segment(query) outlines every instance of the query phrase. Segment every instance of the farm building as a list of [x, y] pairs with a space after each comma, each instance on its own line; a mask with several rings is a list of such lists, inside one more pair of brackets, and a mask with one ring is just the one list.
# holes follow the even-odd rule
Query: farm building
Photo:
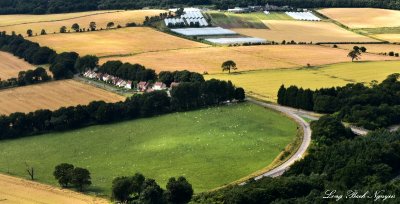
[[200, 9], [194, 8], [185, 8], [184, 10], [184, 14], [179, 17], [181, 18], [168, 18], [164, 19], [165, 25], [169, 27], [204, 27], [209, 25], [207, 21], [202, 14]]

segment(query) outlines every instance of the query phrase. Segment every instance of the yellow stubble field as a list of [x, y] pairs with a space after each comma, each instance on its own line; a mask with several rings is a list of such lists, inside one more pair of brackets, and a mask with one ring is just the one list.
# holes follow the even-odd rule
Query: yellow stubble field
[[7, 115], [16, 112], [29, 112], [41, 109], [47, 109], [54, 110], [60, 108], [60, 107], [73, 106], [80, 104], [84, 105], [97, 100], [102, 100], [106, 102], [116, 102], [124, 100], [125, 97], [85, 84], [72, 80], [60, 80], [62, 81], [57, 81], [33, 85], [2, 90], [0, 92], [0, 115], [3, 114]]
[[329, 8], [323, 9], [317, 11], [326, 16], [347, 26], [351, 28], [368, 28], [391, 27], [396, 27], [400, 26], [400, 11], [384, 9], [368, 8]]
[[262, 38], [270, 41], [274, 41], [280, 43], [284, 40], [289, 41], [293, 40], [296, 42], [311, 42], [315, 43], [320, 42], [378, 42], [377, 40], [361, 35], [352, 32], [338, 26], [330, 22], [319, 22], [297, 21], [275, 20], [267, 20], [263, 21], [270, 29], [232, 29], [241, 34], [249, 36]]
[[380, 39], [385, 40], [389, 42], [398, 43], [400, 43], [400, 34], [377, 34], [375, 35], [371, 35], [374, 37]]
[[74, 51], [78, 53], [82, 56], [88, 54], [95, 55], [100, 57], [114, 55], [125, 55], [135, 53], [150, 52], [177, 49], [182, 49], [204, 47], [208, 47], [209, 45], [204, 44], [177, 37], [146, 27], [133, 27], [129, 28], [115, 29], [112, 30], [78, 33], [61, 34], [40, 36], [29, 38], [28, 39], [32, 41], [37, 42], [42, 46], [47, 46], [59, 52], [70, 51]]
[[27, 30], [30, 29], [33, 31], [33, 35], [40, 34], [41, 30], [45, 29], [48, 34], [55, 33], [53, 32], [59, 33], [62, 26], [66, 26], [68, 31], [73, 32], [71, 27], [74, 23], [78, 23], [81, 28], [88, 28], [91, 21], [92, 22], [96, 22], [97, 28], [101, 28], [105, 29], [108, 22], [114, 22], [115, 26], [119, 25], [124, 26], [129, 22], [134, 22], [137, 24], [142, 24], [146, 16], [153, 16], [165, 12], [165, 10], [143, 10], [119, 11], [111, 10], [109, 11], [103, 11], [87, 12], [63, 14], [37, 15], [0, 15], [0, 30], [10, 33], [14, 30], [17, 34], [21, 34], [27, 37]]
[[19, 72], [22, 71], [34, 68], [34, 65], [32, 65], [26, 62], [22, 59], [20, 59], [16, 57], [9, 53], [3, 52], [0, 51], [0, 78], [1, 80], [5, 80], [10, 78], [17, 77]]
[[381, 81], [391, 74], [395, 73], [399, 73], [400, 61], [387, 61], [385, 62], [369, 62], [341, 63], [313, 68], [274, 70], [265, 70], [228, 74], [223, 74], [205, 75], [206, 80], [207, 79], [215, 78], [223, 80], [230, 80], [237, 86], [243, 87], [248, 95], [260, 98], [269, 101], [276, 102], [278, 89], [282, 84], [287, 87], [291, 85], [296, 85], [300, 87], [313, 89], [334, 87], [335, 86], [342, 86], [351, 83], [361, 82], [367, 84], [373, 80]]
[[[313, 66], [351, 61], [347, 56], [348, 52], [347, 50], [333, 48], [315, 45], [267, 45], [265, 46], [252, 46], [230, 47], [217, 47], [190, 49], [186, 49], [156, 52], [151, 52], [124, 57], [101, 58], [100, 64], [110, 60], [120, 60], [124, 62], [137, 63], [142, 64], [157, 71], [189, 70], [201, 73], [205, 72], [212, 73], [221, 73], [221, 65], [224, 61], [231, 60], [235, 61], [239, 71], [271, 69], [292, 68], [304, 67], [308, 64]], [[372, 54], [364, 54], [361, 60], [370, 61], [395, 60], [393, 57], [383, 56]]]
[[4, 203], [15, 204], [30, 204], [34, 203], [49, 204], [57, 203], [58, 204], [68, 204], [72, 203], [77, 204], [106, 204], [110, 201], [98, 197], [94, 197], [78, 193], [71, 190], [64, 189], [53, 187], [48, 185], [26, 180], [24, 179], [13, 177], [6, 175], [0, 174], [0, 202]]

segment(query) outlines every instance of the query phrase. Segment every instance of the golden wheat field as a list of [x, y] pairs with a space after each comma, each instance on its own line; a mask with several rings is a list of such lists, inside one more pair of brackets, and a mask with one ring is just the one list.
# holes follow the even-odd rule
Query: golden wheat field
[[317, 11], [326, 16], [347, 26], [351, 28], [368, 28], [391, 27], [396, 27], [400, 26], [400, 11], [383, 9], [369, 8], [329, 8], [323, 9]]
[[286, 86], [295, 85], [306, 88], [314, 89], [326, 87], [341, 86], [345, 85], [349, 83], [360, 82], [368, 83], [374, 80], [380, 81], [384, 79], [389, 75], [395, 73], [400, 73], [400, 61], [392, 61], [390, 62], [367, 62], [345, 63], [323, 66], [319, 68], [301, 69], [269, 70], [255, 71], [232, 74], [225, 74], [205, 75], [206, 80], [207, 79], [215, 78], [225, 80], [230, 80], [237, 86], [245, 88], [247, 94], [253, 96], [269, 101], [276, 102], [278, 89], [283, 84]]
[[332, 23], [328, 22], [319, 22], [297, 21], [275, 20], [267, 20], [263, 21], [270, 29], [232, 29], [241, 34], [249, 36], [257, 37], [265, 39], [269, 41], [273, 41], [281, 43], [283, 40], [288, 41], [293, 40], [297, 42], [315, 42], [313, 43], [320, 42], [378, 42], [377, 40], [364, 36], [360, 35], [344, 29]]
[[13, 177], [6, 175], [0, 174], [0, 186], [3, 188], [0, 188], [0, 200], [5, 203], [14, 204], [30, 204], [34, 203], [49, 204], [57, 203], [58, 204], [68, 204], [72, 203], [77, 204], [105, 204], [110, 203], [105, 199], [99, 198], [86, 195], [75, 192], [71, 190], [63, 189], [31, 181], [24, 179]]
[[0, 92], [0, 114], [8, 114], [16, 112], [29, 112], [41, 109], [47, 109], [54, 110], [64, 106], [74, 106], [80, 104], [87, 104], [93, 101], [100, 100], [108, 102], [115, 102], [124, 100], [125, 97], [88, 85], [72, 80], [60, 80], [62, 81], [57, 81], [21, 87], [2, 90]]
[[377, 37], [376, 38], [391, 42], [398, 43], [400, 43], [400, 34], [376, 34], [378, 35], [373, 35], [373, 37]]
[[[396, 53], [400, 53], [400, 45], [394, 44], [340, 44], [336, 45], [341, 49], [352, 50], [354, 46], [364, 47], [367, 48], [367, 52], [370, 53], [380, 54], [383, 53], [388, 53], [392, 51]], [[332, 47], [332, 45], [323, 45], [325, 46]], [[399, 59], [398, 57], [397, 59]]]
[[17, 77], [19, 72], [26, 70], [31, 69], [35, 66], [26, 62], [22, 59], [20, 59], [16, 57], [9, 53], [3, 52], [0, 51], [0, 78], [1, 80], [5, 80], [10, 78]]
[[[110, 60], [120, 60], [124, 62], [137, 63], [142, 64], [157, 71], [176, 70], [183, 70], [185, 69], [202, 73], [204, 72], [213, 73], [217, 73], [221, 72], [221, 64], [227, 60], [234, 60], [238, 67], [238, 71], [287, 68], [295, 68], [307, 66], [307, 64], [313, 65], [320, 65], [351, 61], [347, 56], [348, 51], [341, 49], [335, 49], [327, 47], [315, 45], [267, 45], [265, 46], [252, 46], [230, 47], [217, 47], [190, 49], [186, 49], [157, 52], [151, 52], [125, 57], [101, 58], [100, 64]], [[385, 60], [395, 60], [391, 57], [370, 54], [364, 54], [362, 60], [368, 61]]]
[[0, 15], [0, 26], [6, 26], [10, 25], [23, 24], [37, 22], [52, 21], [56, 21], [74, 18], [80, 18], [78, 17], [88, 16], [105, 13], [110, 12], [116, 12], [119, 10], [111, 10], [107, 11], [90, 11], [84, 12], [66, 13], [58, 14], [36, 15], [17, 14], [11, 15]]
[[146, 16], [154, 16], [166, 11], [162, 10], [132, 10], [130, 11], [105, 11], [89, 12], [66, 14], [62, 15], [58, 14], [46, 15], [11, 15], [12, 18], [6, 15], [0, 15], [0, 22], [3, 17], [7, 23], [2, 22], [2, 24], [10, 26], [0, 26], [0, 30], [10, 33], [14, 30], [17, 34], [21, 34], [27, 37], [27, 30], [30, 29], [33, 31], [33, 35], [39, 34], [43, 28], [48, 34], [59, 33], [62, 26], [66, 26], [68, 31], [73, 32], [71, 27], [74, 23], [78, 23], [81, 28], [88, 28], [91, 21], [92, 22], [96, 22], [97, 28], [100, 29], [106, 29], [107, 22], [114, 22], [115, 26], [120, 25], [124, 27], [128, 22], [134, 22], [138, 24], [142, 24]]
[[79, 33], [61, 34], [42, 36], [29, 38], [29, 40], [36, 42], [43, 46], [47, 46], [52, 48], [59, 52], [70, 51], [74, 51], [82, 55], [88, 55], [86, 54], [96, 55], [100, 57], [114, 55], [125, 55], [135, 53], [150, 52], [166, 50], [189, 48], [206, 47], [210, 45], [204, 44], [188, 40], [157, 31], [151, 28], [145, 27], [135, 27], [131, 28], [116, 29], [105, 31], [100, 31]]

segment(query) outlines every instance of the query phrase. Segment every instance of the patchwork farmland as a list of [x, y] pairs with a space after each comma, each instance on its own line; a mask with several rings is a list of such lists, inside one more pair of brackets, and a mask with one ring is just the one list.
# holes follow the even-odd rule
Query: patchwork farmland
[[308, 43], [313, 42], [313, 43], [322, 42], [378, 42], [380, 41], [371, 38], [354, 33], [329, 22], [320, 22], [298, 21], [267, 20], [263, 21], [268, 27], [270, 29], [247, 29], [243, 28], [233, 29], [235, 31], [241, 34], [250, 36], [255, 37], [266, 39], [270, 41], [274, 41], [280, 43], [284, 40], [288, 42], [292, 40], [296, 42], [304, 42]]
[[295, 122], [273, 111], [251, 104], [241, 104], [229, 106], [218, 107], [188, 112], [170, 114], [158, 117], [137, 120], [107, 125], [95, 126], [74, 131], [49, 134], [17, 140], [3, 141], [0, 144], [0, 171], [5, 172], [9, 171], [18, 176], [25, 177], [24, 160], [37, 167], [37, 177], [39, 181], [56, 185], [52, 172], [55, 165], [64, 162], [72, 163], [88, 168], [93, 174], [93, 189], [102, 194], [110, 195], [110, 189], [113, 178], [123, 175], [129, 175], [133, 172], [142, 172], [164, 186], [171, 176], [183, 175], [192, 183], [195, 191], [200, 192], [213, 189], [246, 176], [269, 165], [285, 147], [296, 139], [297, 127]]
[[5, 80], [11, 78], [15, 78], [17, 77], [19, 72], [25, 70], [32, 69], [34, 66], [26, 62], [22, 59], [18, 59], [18, 58], [9, 53], [3, 52], [0, 51], [0, 78], [1, 80]]
[[[368, 96], [370, 89], [378, 94], [360, 98], [368, 102], [384, 98], [398, 88], [397, 75], [392, 75], [388, 88], [378, 86], [374, 80], [380, 82], [390, 74], [399, 73], [400, 58], [380, 53], [400, 52], [400, 46], [382, 41], [400, 42], [400, 11], [380, 9], [320, 9], [320, 16], [314, 10], [285, 6], [266, 5], [222, 10], [211, 7], [162, 10], [168, 5], [143, 7], [161, 9], [128, 10], [132, 7], [138, 8], [147, 1], [106, 1], [92, 8], [123, 9], [59, 14], [31, 15], [0, 15], [0, 36], [0, 80], [17, 77], [19, 71], [35, 67], [12, 55], [23, 57], [29, 61], [35, 56], [47, 67], [51, 67], [52, 80], [43, 74], [26, 74], [11, 82], [4, 82], [0, 94], [0, 187], [0, 202], [29, 203], [104, 203], [104, 200], [56, 188], [64, 183], [56, 180], [53, 171], [57, 164], [70, 163], [89, 170], [91, 183], [82, 184], [76, 178], [76, 168], [67, 173], [71, 190], [80, 190], [118, 202], [155, 203], [188, 203], [192, 196], [189, 185], [185, 185], [189, 200], [176, 202], [170, 200], [173, 193], [166, 185], [171, 177], [185, 176], [191, 184], [196, 195], [189, 203], [257, 203], [289, 202], [274, 190], [276, 184], [286, 190], [298, 189], [299, 184], [312, 192], [322, 192], [323, 184], [343, 186], [343, 180], [325, 182], [325, 177], [304, 175], [305, 171], [314, 172], [313, 162], [326, 164], [320, 160], [326, 150], [338, 143], [351, 144], [356, 136], [342, 132], [341, 122], [363, 126], [357, 119], [372, 116], [385, 128], [399, 121], [398, 100], [390, 105], [373, 106], [366, 111], [351, 106], [347, 112], [360, 113], [357, 118], [343, 118], [341, 110], [333, 118], [326, 117], [326, 130], [337, 131], [329, 125], [337, 125], [345, 138], [312, 134], [310, 125], [306, 121], [316, 120], [320, 115], [337, 111], [329, 109], [334, 97], [328, 94], [319, 98], [310, 91], [280, 91], [280, 103], [276, 105], [278, 88], [282, 85], [314, 89], [338, 86], [359, 82], [369, 86], [360, 88]], [[214, 191], [228, 184], [241, 182], [259, 175], [255, 181], [240, 187]], [[145, 184], [130, 178], [113, 180], [122, 176], [132, 176], [136, 171], [157, 182], [146, 180]], [[140, 186], [139, 190], [117, 198], [111, 189], [125, 193], [127, 181], [130, 186]], [[295, 176], [282, 175], [294, 162], [314, 154], [309, 163], [299, 163], [289, 172]], [[24, 114], [41, 109], [55, 110], [64, 107], [88, 104], [94, 101], [104, 101], [109, 103], [94, 103], [90, 106]], [[59, 0], [54, 0], [39, 8], [51, 13], [53, 9], [62, 9], [51, 4]], [[6, 11], [0, 5], [0, 12], [19, 13], [18, 4]], [[367, 47], [367, 53], [358, 53], [352, 49], [355, 45]], [[145, 200], [148, 192], [166, 202]], [[82, 9], [99, 1], [81, 0]], [[26, 36], [28, 29], [32, 29], [33, 36], [23, 39], [12, 32]], [[71, 26], [75, 22], [85, 31], [73, 32]], [[95, 22], [98, 28], [87, 32], [90, 22]], [[281, 180], [270, 178], [258, 180], [261, 176], [281, 176]], [[313, 144], [318, 153], [307, 151], [309, 144]], [[309, 113], [283, 106], [321, 112]], [[340, 163], [349, 163], [339, 151]], [[339, 176], [348, 176], [334, 164]], [[45, 184], [22, 181], [28, 178]], [[305, 191], [301, 201], [311, 197]], [[61, 26], [66, 26], [66, 33], [60, 33]], [[136, 23], [134, 27], [125, 27], [126, 23]], [[290, 196], [290, 202], [298, 202], [297, 198]], [[325, 170], [320, 169], [318, 175], [327, 174]], [[382, 176], [366, 175], [364, 179]], [[43, 48], [26, 40], [51, 48]], [[39, 35], [43, 28], [48, 34]], [[113, 28], [105, 29], [112, 21]], [[35, 195], [35, 199], [29, 199], [29, 194]], [[359, 165], [360, 170], [370, 167]], [[246, 95], [252, 97], [244, 103]], [[392, 165], [380, 163], [378, 167]], [[382, 182], [372, 186], [387, 185]], [[230, 1], [218, 0], [221, 4]], [[320, 107], [315, 109], [318, 100]]]
[[97, 101], [102, 100], [108, 102], [115, 102], [122, 101], [126, 98], [95, 87], [77, 82], [73, 80], [64, 80], [62, 81], [50, 82], [22, 87], [0, 90], [0, 115], [7, 115], [16, 112], [29, 112], [41, 109], [47, 109], [54, 110], [60, 108], [60, 107], [73, 106], [80, 104], [86, 105], [93, 101]]
[[44, 29], [48, 34], [59, 33], [62, 26], [66, 26], [66, 31], [75, 32], [71, 27], [74, 23], [77, 23], [81, 29], [88, 29], [90, 22], [95, 22], [98, 29], [106, 29], [107, 22], [113, 22], [115, 28], [119, 25], [125, 27], [126, 23], [131, 23], [142, 24], [145, 19], [145, 16], [153, 16], [166, 11], [162, 10], [141, 10], [125, 11], [111, 10], [109, 11], [103, 11], [75, 13], [69, 14], [36, 15], [22, 15], [0, 16], [0, 30], [10, 33], [13, 31], [24, 36], [27, 36], [27, 30], [31, 29], [34, 35], [40, 35], [42, 29]]
[[[159, 71], [167, 70], [171, 71], [178, 70], [189, 70], [198, 72], [221, 73], [221, 63], [229, 59], [234, 60], [239, 68], [239, 71], [257, 70], [264, 69], [274, 69], [306, 67], [308, 63], [312, 66], [350, 61], [347, 56], [348, 50], [335, 49], [327, 47], [314, 45], [268, 45], [266, 46], [253, 46], [231, 47], [217, 47], [196, 49], [184, 50], [175, 50], [159, 52], [151, 52], [125, 57], [102, 58], [101, 63], [111, 60], [120, 60], [124, 62], [138, 63]], [[386, 56], [382, 56], [371, 54], [363, 54], [362, 59], [364, 61], [396, 60], [397, 58]]]
[[100, 57], [104, 56], [123, 55], [138, 53], [160, 51], [165, 50], [186, 49], [204, 47], [208, 47], [209, 45], [204, 44], [180, 38], [157, 31], [151, 28], [141, 27], [135, 27], [133, 28], [127, 28], [105, 31], [101, 31], [81, 33], [65, 34], [42, 36], [34, 37], [29, 39], [43, 46], [48, 46], [54, 49], [58, 52], [70, 51], [74, 51], [82, 55], [95, 55]]
[[399, 60], [391, 62], [369, 62], [347, 63], [343, 63], [312, 68], [276, 70], [268, 70], [244, 72], [236, 74], [224, 74], [206, 75], [207, 79], [215, 78], [225, 80], [231, 80], [233, 83], [243, 87], [247, 90], [247, 94], [259, 98], [276, 103], [278, 90], [281, 85], [285, 85], [287, 87], [291, 85], [296, 85], [300, 87], [314, 89], [323, 88], [327, 88], [346, 85], [346, 84], [360, 82], [368, 84], [374, 80], [380, 81], [384, 79], [389, 75], [394, 73], [398, 73], [400, 64]]

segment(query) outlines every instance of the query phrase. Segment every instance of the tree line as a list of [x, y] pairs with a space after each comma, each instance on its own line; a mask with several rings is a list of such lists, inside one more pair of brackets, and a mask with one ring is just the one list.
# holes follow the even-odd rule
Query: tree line
[[[153, 69], [149, 69], [139, 64], [122, 63], [121, 61], [108, 61], [99, 67], [99, 59], [97, 56], [89, 55], [81, 57], [75, 52], [65, 52], [58, 54], [53, 50], [47, 47], [42, 47], [38, 44], [25, 39], [20, 35], [8, 35], [4, 32], [0, 32], [0, 50], [12, 53], [16, 56], [22, 58], [26, 61], [33, 64], [50, 64], [50, 70], [55, 80], [72, 78], [76, 74], [98, 67], [100, 72], [109, 74], [123, 79], [137, 82], [140, 81], [147, 81], [154, 82], [158, 80], [165, 83], [169, 86], [173, 82], [204, 82], [204, 78], [201, 74], [184, 70], [172, 72], [165, 71], [158, 74]], [[17, 79], [11, 79], [0, 82], [0, 87], [8, 87], [20, 84], [18, 82], [20, 77]], [[46, 80], [23, 80], [20, 82], [28, 82], [24, 85], [33, 84], [29, 81], [36, 82], [49, 80], [45, 77], [42, 69], [35, 70], [44, 76], [41, 78]], [[23, 75], [31, 76], [31, 71], [26, 71]]]
[[200, 5], [214, 5], [216, 9], [223, 9], [232, 8], [237, 6], [246, 7], [250, 5], [258, 5], [263, 6], [267, 4], [267, 3], [280, 6], [288, 5], [293, 7], [308, 8], [335, 7], [368, 7], [394, 9], [400, 9], [400, 2], [396, 0], [332, 0], [328, 1], [324, 0], [121, 0], [117, 1], [113, 0], [72, 0], [68, 1], [58, 0], [2, 0], [0, 3], [0, 14], [35, 14], [58, 13], [62, 13], [97, 10], [122, 9], [140, 9], [146, 7], [167, 8], [174, 7]]
[[400, 123], [400, 84], [399, 80], [400, 74], [392, 74], [380, 83], [373, 81], [368, 86], [361, 83], [351, 84], [341, 87], [324, 88], [313, 91], [309, 89], [303, 89], [296, 86], [291, 86], [287, 88], [282, 85], [278, 92], [278, 104], [323, 113], [337, 113], [336, 115], [339, 119], [370, 129], [377, 129]]
[[[45, 64], [50, 64], [50, 71], [52, 72], [54, 79], [58, 80], [59, 79], [72, 78], [73, 74], [76, 74], [81, 67], [75, 67], [75, 64], [79, 57], [78, 53], [72, 52], [66, 52], [58, 54], [52, 49], [47, 47], [42, 47], [38, 44], [25, 39], [20, 35], [7, 35], [4, 31], [0, 33], [0, 50], [4, 51], [9, 52], [18, 57], [23, 59], [29, 63], [38, 65]], [[81, 64], [78, 66], [86, 66]]]
[[346, 203], [353, 203], [354, 199], [349, 199], [344, 196], [340, 199], [328, 196], [333, 190], [337, 190], [336, 195], [348, 195], [348, 190], [357, 190], [360, 196], [368, 191], [368, 197], [361, 199], [363, 203], [383, 202], [384, 197], [377, 197], [376, 201], [373, 193], [382, 191], [388, 196], [384, 201], [388, 203], [397, 203], [400, 190], [400, 180], [396, 179], [400, 170], [400, 155], [398, 151], [400, 147], [400, 132], [392, 133], [385, 131], [375, 131], [364, 137], [355, 137], [350, 130], [344, 127], [338, 119], [330, 116], [325, 116], [311, 124], [313, 144], [305, 158], [296, 162], [283, 176], [275, 178], [266, 177], [256, 181], [251, 179], [244, 185], [238, 185], [232, 186], [212, 192], [199, 194], [193, 198], [192, 203], [228, 203], [247, 204], [270, 203], [329, 203], [333, 202]]
[[49, 76], [47, 72], [44, 68], [40, 67], [37, 68], [33, 70], [21, 71], [20, 71], [17, 78], [12, 78], [5, 80], [1, 80], [0, 78], [0, 89], [12, 87], [29, 85], [44, 82], [51, 80], [51, 76]]
[[[218, 105], [225, 101], [234, 99], [243, 100], [245, 95], [243, 89], [234, 87], [232, 83], [213, 79], [208, 81], [192, 83], [190, 82], [183, 83], [172, 89], [170, 98], [165, 91], [156, 91], [149, 93], [135, 95], [122, 102], [112, 103], [106, 103], [102, 101], [94, 101], [87, 105], [81, 105], [61, 108], [53, 111], [47, 110], [38, 110], [34, 112], [26, 113], [13, 113], [8, 116], [0, 115], [0, 140], [25, 137], [49, 132], [66, 131], [96, 124], [103, 124], [148, 117], [184, 110], [191, 110], [204, 107]], [[197, 87], [196, 93], [192, 93], [194, 87]], [[236, 91], [240, 93], [235, 95]]]

